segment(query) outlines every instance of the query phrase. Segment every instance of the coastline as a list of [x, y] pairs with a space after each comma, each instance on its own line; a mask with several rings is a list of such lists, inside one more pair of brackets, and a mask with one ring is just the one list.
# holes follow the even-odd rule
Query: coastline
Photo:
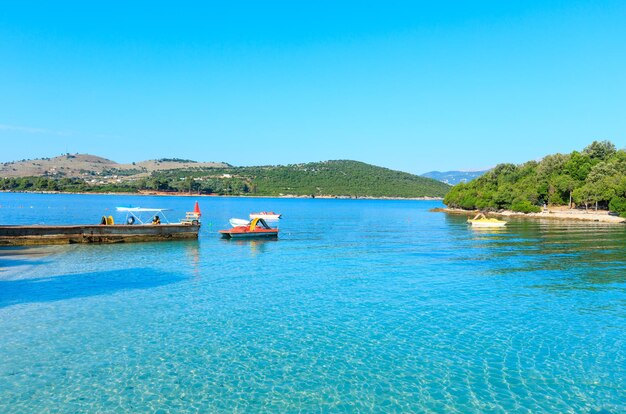
[[58, 191], [20, 191], [0, 190], [0, 193], [31, 194], [61, 194], [84, 195], [109, 195], [132, 196], [166, 196], [197, 197], [236, 198], [264, 198], [287, 199], [330, 199], [353, 200], [402, 200], [425, 201], [442, 201], [444, 197], [431, 197], [427, 196], [421, 197], [387, 197], [383, 196], [379, 197], [367, 196], [347, 196], [317, 195], [313, 196], [307, 195], [232, 195], [204, 194], [182, 193], [155, 191], [125, 192], [80, 192]]
[[[592, 210], [584, 211], [586, 210], [550, 208], [546, 211], [535, 213], [523, 213], [506, 210], [498, 212], [494, 212], [484, 213], [488, 216], [501, 217], [544, 219], [570, 221], [601, 222], [601, 223], [624, 224], [626, 219], [618, 216], [609, 215], [609, 211], [603, 210], [598, 211]], [[462, 215], [471, 215], [479, 213], [479, 210], [467, 210], [451, 208], [436, 208], [429, 211], [435, 212], [441, 212], [449, 214]]]

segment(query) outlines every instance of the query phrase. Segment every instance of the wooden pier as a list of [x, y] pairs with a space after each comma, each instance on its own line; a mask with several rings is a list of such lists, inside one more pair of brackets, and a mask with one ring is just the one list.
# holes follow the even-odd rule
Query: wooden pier
[[200, 224], [186, 224], [136, 225], [77, 225], [57, 226], [41, 225], [21, 226], [17, 225], [5, 226], [0, 226], [0, 246], [49, 245], [89, 243], [119, 243], [192, 239], [198, 239]]

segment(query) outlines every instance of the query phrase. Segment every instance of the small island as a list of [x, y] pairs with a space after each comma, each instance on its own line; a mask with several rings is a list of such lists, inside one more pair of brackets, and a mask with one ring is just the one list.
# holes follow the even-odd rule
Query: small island
[[581, 220], [613, 223], [625, 221], [626, 213], [626, 150], [617, 150], [614, 144], [608, 141], [595, 141], [581, 151], [575, 151], [569, 154], [551, 154], [538, 161], [529, 161], [520, 165], [508, 164], [501, 164], [475, 180], [454, 186], [444, 198], [444, 204], [448, 207], [440, 211], [465, 214], [476, 211], [483, 211], [495, 215]]

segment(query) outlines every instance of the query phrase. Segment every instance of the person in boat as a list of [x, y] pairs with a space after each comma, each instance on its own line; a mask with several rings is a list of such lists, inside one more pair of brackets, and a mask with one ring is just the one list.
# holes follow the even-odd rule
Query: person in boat
[[481, 220], [485, 219], [486, 220], [487, 218], [484, 213], [480, 212], [471, 220]]
[[151, 224], [154, 225], [160, 225], [161, 223], [160, 217], [157, 215], [155, 215], [153, 219]]

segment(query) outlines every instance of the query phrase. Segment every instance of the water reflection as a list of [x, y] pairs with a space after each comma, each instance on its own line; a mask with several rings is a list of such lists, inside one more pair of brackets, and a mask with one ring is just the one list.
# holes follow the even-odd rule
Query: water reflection
[[184, 249], [187, 256], [190, 260], [190, 265], [195, 279], [199, 278], [200, 274], [200, 268], [201, 258], [199, 244], [196, 242], [186, 243]]
[[[616, 288], [621, 289], [626, 281], [626, 231], [623, 226], [610, 224], [596, 223], [565, 222], [550, 220], [536, 220], [510, 219], [505, 229], [489, 229], [489, 231], [477, 231], [468, 227], [464, 232], [462, 226], [466, 226], [464, 217], [448, 215], [445, 222], [453, 229], [455, 243], [467, 251], [467, 259], [474, 259], [485, 263], [484, 271], [488, 274], [511, 276], [533, 274], [533, 287], [543, 287], [549, 289], [581, 289]], [[539, 281], [536, 275], [544, 275]]]
[[275, 238], [270, 239], [224, 239], [225, 243], [226, 242], [235, 244], [239, 246], [249, 246], [250, 252], [253, 256], [267, 252], [267, 247], [269, 243], [274, 243], [279, 240]]

